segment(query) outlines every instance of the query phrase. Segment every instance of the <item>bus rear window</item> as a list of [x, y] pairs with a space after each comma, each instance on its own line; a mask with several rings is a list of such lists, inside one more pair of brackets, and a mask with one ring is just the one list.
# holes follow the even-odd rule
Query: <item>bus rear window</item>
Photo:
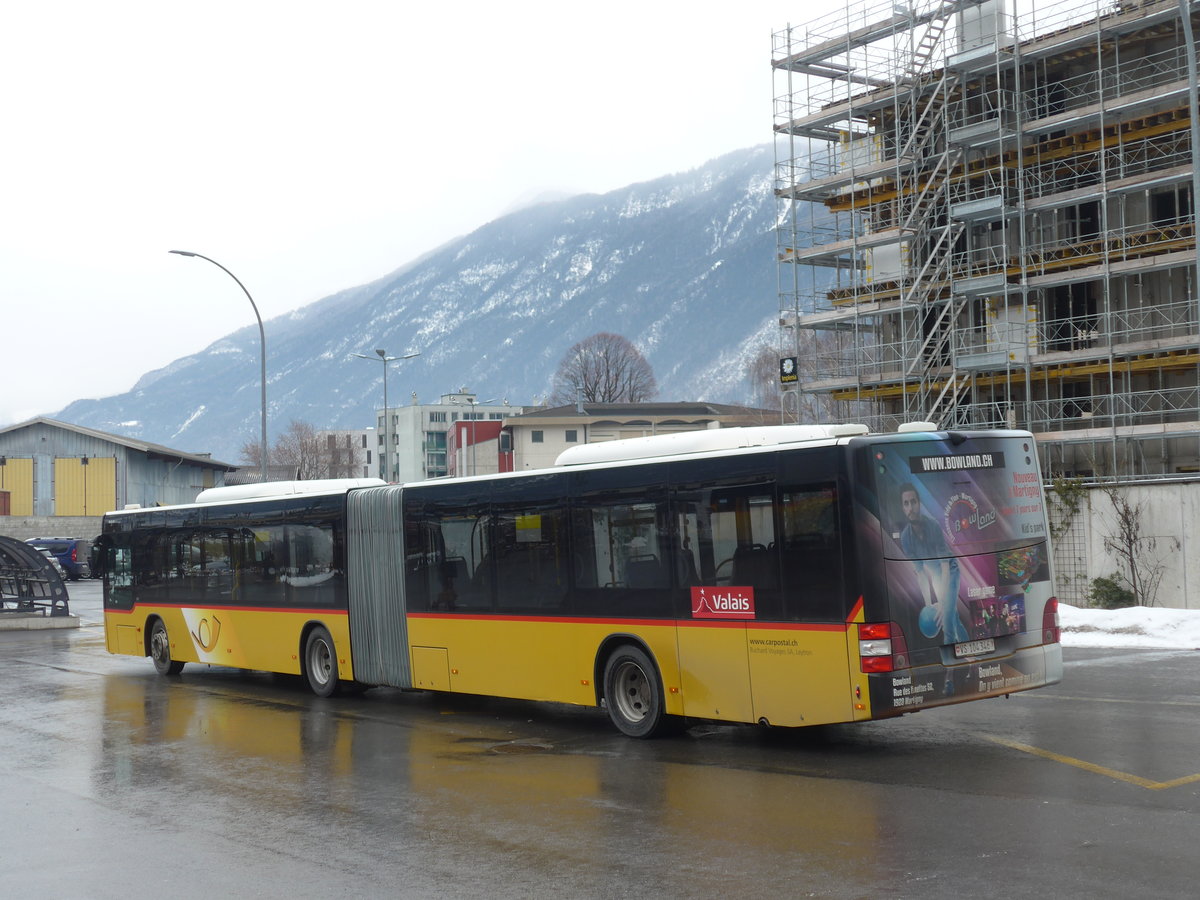
[[885, 556], [892, 559], [961, 556], [1013, 548], [1045, 540], [1046, 524], [1036, 453], [1031, 437], [1014, 436], [951, 440], [914, 439], [873, 445], [868, 449], [874, 477]]

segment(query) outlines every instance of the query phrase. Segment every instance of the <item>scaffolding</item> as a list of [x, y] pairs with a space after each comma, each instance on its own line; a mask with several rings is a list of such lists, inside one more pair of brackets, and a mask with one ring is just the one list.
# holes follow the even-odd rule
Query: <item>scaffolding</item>
[[1132, 0], [1063, 4], [1013, 14], [1002, 0], [861, 0], [831, 16], [774, 34], [776, 182], [781, 354], [799, 359], [802, 383], [785, 397], [785, 409], [818, 408], [823, 417], [854, 419], [886, 431], [915, 418], [950, 427], [1021, 427], [1038, 434], [1046, 474], [1082, 477], [1140, 477], [1200, 472], [1200, 334], [1195, 201], [1195, 60], [1181, 10], [1188, 7], [1194, 29], [1200, 22], [1198, 0]]

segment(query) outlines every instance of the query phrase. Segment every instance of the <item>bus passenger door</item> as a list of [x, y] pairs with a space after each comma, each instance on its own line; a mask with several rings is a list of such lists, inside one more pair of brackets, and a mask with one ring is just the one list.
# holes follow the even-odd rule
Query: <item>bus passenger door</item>
[[758, 605], [778, 603], [778, 565], [773, 550], [775, 528], [771, 487], [754, 478], [752, 483], [681, 486], [676, 493], [673, 525], [683, 561], [677, 568], [680, 603], [678, 639], [682, 692], [686, 714], [698, 717], [745, 722], [755, 722], [747, 628], [760, 614]]
[[745, 624], [740, 621], [712, 620], [679, 621], [678, 636], [681, 690], [686, 716], [743, 722], [754, 721]]
[[847, 632], [848, 600], [844, 585], [836, 484], [830, 482], [780, 486], [777, 499], [778, 538], [771, 546], [770, 577], [777, 581], [758, 580], [757, 621], [747, 630], [754, 700], [754, 720], [789, 727], [851, 720], [854, 716]]

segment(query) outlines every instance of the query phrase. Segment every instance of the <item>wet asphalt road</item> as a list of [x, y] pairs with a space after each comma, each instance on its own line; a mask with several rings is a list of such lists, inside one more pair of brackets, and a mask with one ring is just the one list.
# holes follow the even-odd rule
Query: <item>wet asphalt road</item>
[[679, 738], [643, 743], [618, 736], [600, 710], [377, 690], [355, 697], [320, 701], [291, 679], [190, 665], [179, 679], [160, 679], [148, 660], [110, 656], [104, 651], [97, 583], [71, 584], [72, 608], [84, 625], [73, 631], [0, 633], [0, 895], [18, 897], [582, 897], [735, 895], [739, 897], [1192, 897], [1200, 874], [1200, 652], [1068, 651], [1065, 683], [1042, 691], [869, 724], [794, 731], [700, 725]]

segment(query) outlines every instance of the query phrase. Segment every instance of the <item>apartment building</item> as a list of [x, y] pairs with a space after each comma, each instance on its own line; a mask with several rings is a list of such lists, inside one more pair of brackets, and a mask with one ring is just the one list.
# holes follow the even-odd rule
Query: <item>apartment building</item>
[[775, 33], [773, 50], [782, 356], [797, 360], [800, 377], [786, 408], [819, 407], [825, 417], [861, 421], [888, 431], [905, 420], [933, 420], [944, 428], [1020, 427], [1037, 434], [1046, 474], [1101, 478], [1172, 476], [1200, 471], [1200, 328], [1195, 200], [1197, 190], [1196, 55], [1192, 33], [1200, 28], [1200, 3], [1184, 1], [1022, 3], [1015, 12], [1001, 0], [861, 0], [826, 18]]
[[576, 445], [716, 428], [741, 427], [779, 424], [779, 411], [724, 404], [686, 401], [670, 402], [651, 401], [627, 403], [584, 403], [555, 407], [539, 407], [505, 419], [504, 428], [509, 434], [513, 459], [512, 466], [516, 471], [551, 467], [562, 452]]
[[455, 392], [441, 395], [437, 403], [421, 404], [414, 392], [410, 405], [377, 411], [377, 474], [388, 482], [408, 482], [446, 476], [449, 472], [447, 435], [458, 421], [498, 422], [509, 416], [520, 414], [522, 408], [509, 405], [506, 400], [480, 399], [464, 387]]
[[327, 478], [357, 478], [378, 477], [378, 464], [374, 461], [377, 443], [374, 428], [365, 429], [321, 430], [316, 433], [316, 449]]

